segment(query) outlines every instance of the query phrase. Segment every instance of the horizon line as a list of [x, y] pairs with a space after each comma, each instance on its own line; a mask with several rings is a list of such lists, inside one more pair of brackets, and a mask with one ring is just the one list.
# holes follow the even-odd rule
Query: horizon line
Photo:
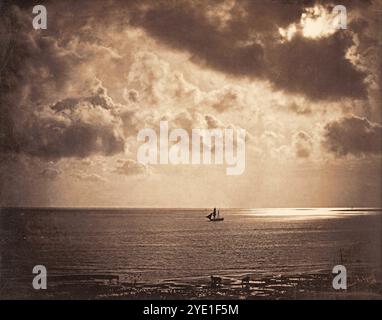
[[[3, 209], [57, 209], [68, 210], [72, 209], [93, 210], [102, 210], [107, 209], [111, 210], [128, 209], [177, 209], [188, 210], [203, 209], [208, 210], [215, 207], [164, 207], [142, 206], [137, 207], [133, 206], [71, 206], [0, 206], [0, 210]], [[234, 209], [243, 210], [266, 209], [333, 209], [356, 210], [382, 210], [382, 207], [363, 207], [359, 206], [353, 207], [322, 207], [314, 206], [312, 207], [217, 207], [215, 208], [232, 210]]]

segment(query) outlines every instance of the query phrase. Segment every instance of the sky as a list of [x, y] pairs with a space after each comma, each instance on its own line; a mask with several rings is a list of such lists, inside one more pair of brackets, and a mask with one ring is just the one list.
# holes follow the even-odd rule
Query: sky
[[[65, 1], [2, 1], [0, 29], [0, 206], [171, 207], [375, 207], [381, 206], [381, 53], [381, 1], [343, 1], [347, 11], [347, 29], [333, 28], [337, 18], [332, 12], [335, 3], [314, 1], [200, 0], [168, 1], [69, 0]], [[170, 129], [181, 128], [190, 133], [194, 128], [246, 130], [245, 147], [245, 171], [240, 175], [226, 175], [226, 165], [142, 164], [137, 160], [137, 150], [142, 143], [136, 140], [138, 132], [146, 127], [159, 131], [160, 121], [168, 121]], [[37, 4], [47, 6], [47, 30], [34, 30], [32, 7]]]

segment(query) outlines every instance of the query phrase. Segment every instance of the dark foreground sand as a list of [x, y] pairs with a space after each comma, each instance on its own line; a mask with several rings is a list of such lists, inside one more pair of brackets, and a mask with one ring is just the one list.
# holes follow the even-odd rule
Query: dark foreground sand
[[356, 276], [348, 278], [348, 289], [339, 291], [332, 289], [332, 277], [330, 273], [321, 273], [319, 274], [307, 274], [291, 276], [282, 275], [257, 277], [252, 275], [249, 284], [242, 284], [240, 278], [222, 277], [221, 285], [213, 285], [209, 278], [199, 279], [185, 283], [178, 281], [167, 281], [155, 284], [124, 281], [115, 276], [104, 275], [53, 277], [49, 279], [48, 290], [15, 290], [3, 288], [0, 297], [11, 299], [17, 298], [26, 299], [382, 299], [382, 284], [373, 276], [364, 277]]

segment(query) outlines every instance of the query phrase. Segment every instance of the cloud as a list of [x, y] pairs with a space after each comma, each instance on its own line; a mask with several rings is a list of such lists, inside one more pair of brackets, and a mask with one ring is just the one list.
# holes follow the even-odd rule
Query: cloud
[[272, 130], [268, 127], [262, 132], [260, 136], [256, 137], [255, 142], [255, 146], [257, 149], [258, 157], [262, 159], [268, 160], [271, 158], [279, 158], [278, 150], [286, 144], [285, 137], [280, 133]]
[[[177, 3], [160, 1], [159, 3], [148, 2], [134, 6], [131, 16], [131, 24], [142, 27], [152, 36], [173, 47], [190, 51], [201, 62], [205, 63], [214, 68], [222, 71], [240, 75], [245, 75], [248, 69], [256, 70], [261, 73], [263, 62], [263, 50], [260, 44], [254, 43], [244, 47], [235, 46], [235, 42], [241, 38], [239, 30], [225, 31], [220, 31], [220, 24], [214, 24], [206, 12], [207, 7], [214, 7], [209, 4], [199, 2], [197, 6], [191, 1], [185, 1]], [[249, 30], [243, 29], [244, 35]], [[231, 30], [232, 25], [229, 28], [223, 30]]]
[[125, 140], [122, 128], [122, 122], [115, 112], [112, 100], [107, 97], [105, 91], [101, 88], [92, 96], [78, 99], [72, 98], [60, 101], [53, 105], [34, 112], [32, 116], [24, 124], [23, 130], [17, 136], [19, 149], [17, 151], [31, 155], [46, 158], [51, 158], [74, 157], [83, 158], [94, 154], [111, 155], [124, 151]]
[[347, 154], [358, 156], [369, 154], [380, 154], [382, 147], [382, 126], [379, 124], [371, 122], [368, 119], [359, 117], [352, 115], [327, 123], [324, 128], [324, 139], [322, 143], [323, 147], [328, 151], [335, 154], [337, 156], [346, 156]]
[[127, 103], [138, 103], [146, 108], [164, 109], [177, 108], [184, 106], [193, 107], [200, 103], [204, 93], [195, 85], [186, 80], [181, 72], [175, 71], [171, 68], [170, 63], [152, 51], [143, 50], [138, 52], [134, 55], [134, 59], [129, 70], [127, 77], [126, 87], [124, 91], [124, 98]]
[[[356, 68], [346, 56], [349, 49], [354, 46], [353, 33], [342, 30], [324, 38], [310, 38], [300, 34], [289, 41], [280, 41], [279, 28], [298, 21], [307, 8], [313, 5], [315, 1], [304, 1], [285, 4], [274, 2], [244, 1], [224, 1], [200, 3], [196, 6], [192, 1], [151, 3], [135, 4], [131, 13], [131, 23], [145, 29], [151, 36], [172, 47], [189, 52], [192, 56], [193, 61], [230, 75], [268, 80], [277, 88], [288, 92], [302, 94], [314, 100], [333, 100], [339, 97], [366, 98], [365, 72]], [[217, 16], [210, 13], [222, 6], [225, 8]], [[352, 9], [363, 5], [355, 3]], [[325, 10], [331, 10], [330, 5]]]
[[54, 179], [60, 175], [61, 174], [61, 170], [55, 168], [51, 168], [47, 167], [48, 168], [44, 168], [40, 173], [40, 176], [50, 179]]
[[313, 147], [313, 142], [312, 137], [305, 132], [304, 131], [300, 131], [294, 135], [292, 144], [294, 148], [295, 153], [298, 158], [307, 158], [311, 155]]
[[310, 106], [305, 103], [306, 104], [299, 104], [295, 102], [291, 102], [293, 103], [288, 104], [287, 109], [289, 111], [295, 113], [299, 115], [308, 115], [312, 114], [312, 110]]
[[230, 86], [226, 86], [218, 89], [207, 93], [205, 98], [202, 100], [203, 105], [211, 106], [215, 111], [221, 112], [238, 109], [243, 109], [246, 105], [244, 99], [244, 95], [243, 91], [240, 87]]
[[94, 182], [103, 182], [101, 183], [107, 182], [107, 179], [99, 175], [94, 173], [78, 172], [72, 175], [73, 176], [79, 180], [83, 181]]
[[[2, 18], [0, 28], [7, 36], [0, 36], [0, 114], [0, 150], [4, 152], [14, 152], [25, 153], [48, 158], [85, 156], [92, 153], [111, 154], [122, 149], [122, 140], [117, 128], [112, 129], [105, 119], [115, 117], [110, 110], [113, 103], [105, 92], [94, 92], [95, 78], [94, 68], [89, 67], [89, 61], [95, 60], [101, 64], [102, 57], [107, 56], [112, 60], [121, 59], [114, 51], [95, 42], [89, 45], [87, 41], [79, 42], [76, 34], [67, 33], [69, 28], [63, 28], [62, 33], [54, 34], [54, 23], [51, 24], [49, 30], [40, 33], [31, 27], [31, 10], [25, 11], [24, 7], [31, 5], [26, 3], [19, 7], [15, 5], [7, 5], [2, 8]], [[82, 142], [84, 152], [79, 150]], [[50, 11], [53, 15], [54, 10], [51, 6]], [[90, 123], [94, 119], [94, 126]]]
[[[96, 154], [108, 156], [124, 152], [127, 138], [132, 138], [141, 127], [156, 127], [161, 119], [167, 118], [173, 126], [189, 130], [196, 127], [202, 128], [227, 127], [213, 115], [235, 109], [250, 109], [252, 101], [245, 87], [228, 85], [214, 90], [205, 91], [187, 80], [182, 73], [172, 70], [171, 64], [146, 48], [136, 53], [127, 74], [118, 73], [119, 78], [126, 79], [124, 94], [126, 105], [115, 104], [101, 84], [94, 87], [93, 80], [81, 66], [101, 55], [107, 55], [114, 68], [124, 56], [122, 51], [106, 46], [110, 44], [96, 37], [105, 35], [98, 33], [92, 37], [83, 33], [73, 34], [73, 26], [67, 26], [58, 34], [57, 26], [65, 21], [59, 18], [44, 35], [33, 30], [30, 25], [30, 13], [11, 5], [5, 13], [2, 25], [17, 25], [12, 36], [12, 47], [6, 37], [1, 37], [1, 44], [12, 51], [5, 51], [6, 63], [1, 71], [1, 106], [0, 147], [2, 151], [22, 153], [48, 159], [56, 159], [68, 157], [81, 158]], [[300, 19], [303, 12], [312, 2], [295, 2], [289, 5], [274, 3], [270, 4], [254, 1], [230, 1], [207, 2], [196, 5], [193, 1], [171, 2], [131, 1], [126, 4], [118, 1], [109, 4], [111, 12], [127, 9], [130, 24], [146, 30], [160, 45], [164, 43], [171, 47], [189, 52], [193, 61], [230, 75], [270, 80], [276, 88], [289, 92], [306, 94], [312, 99], [334, 99], [342, 96], [359, 97], [364, 95], [364, 73], [357, 69], [345, 56], [348, 48], [355, 45], [351, 33], [341, 32], [321, 39], [309, 39], [296, 34], [291, 41], [279, 42], [279, 27], [286, 27]], [[76, 6], [77, 13], [93, 13], [98, 17], [99, 7], [86, 1]], [[291, 104], [287, 109], [298, 114], [310, 114], [311, 106], [303, 107]], [[116, 25], [122, 15], [115, 15], [115, 22], [101, 15], [99, 23]], [[91, 27], [91, 19], [84, 19], [87, 30]], [[92, 60], [88, 70], [100, 65]], [[60, 8], [58, 4], [49, 3], [52, 8]], [[217, 14], [216, 6], [222, 9]]]
[[197, 85], [185, 78], [184, 74], [177, 70], [164, 59], [154, 52], [146, 51], [139, 51], [134, 55], [134, 60], [128, 73], [126, 87], [123, 91], [124, 100], [129, 104], [135, 103], [138, 106], [164, 112], [174, 109], [196, 109], [201, 111], [207, 109], [212, 112], [217, 112], [222, 113], [232, 111], [240, 111], [250, 107], [248, 98], [251, 94], [247, 88], [239, 85], [229, 84], [208, 90]]
[[269, 51], [268, 57], [271, 62], [268, 75], [273, 84], [279, 89], [292, 93], [305, 95], [314, 100], [332, 100], [340, 97], [355, 98], [365, 98], [367, 93], [364, 81], [366, 76], [365, 72], [358, 70], [346, 57], [346, 52], [353, 44], [352, 35], [345, 33], [337, 33], [330, 37], [319, 39], [310, 39], [299, 36], [288, 42], [277, 45]]
[[140, 163], [136, 161], [131, 159], [126, 159], [128, 160], [120, 160], [118, 161], [119, 165], [118, 166], [115, 170], [114, 172], [119, 174], [122, 175], [130, 176], [141, 175], [147, 175], [151, 174], [151, 170], [149, 166]]
[[57, 39], [49, 35], [41, 36], [31, 28], [30, 16], [12, 4], [3, 7], [0, 29], [4, 28], [10, 33], [10, 40], [6, 37], [0, 37], [0, 47], [4, 55], [0, 71], [0, 149], [4, 151], [13, 151], [21, 148], [18, 136], [24, 129], [24, 124], [32, 116], [35, 106], [55, 101], [62, 94], [70, 90], [70, 79], [71, 71], [75, 69], [82, 60], [72, 52], [58, 45]]

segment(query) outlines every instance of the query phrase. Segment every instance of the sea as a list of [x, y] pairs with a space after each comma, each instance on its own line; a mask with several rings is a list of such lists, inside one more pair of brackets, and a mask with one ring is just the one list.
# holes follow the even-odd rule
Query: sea
[[361, 272], [371, 274], [381, 272], [382, 227], [381, 208], [312, 208], [220, 209], [220, 216], [225, 217], [223, 222], [211, 222], [205, 217], [212, 209], [97, 208], [2, 208], [0, 212], [0, 295], [10, 289], [16, 295], [32, 285], [34, 265], [43, 265], [46, 269], [48, 278], [55, 282], [82, 279], [94, 281], [114, 276], [129, 281], [154, 284], [169, 281], [184, 283], [194, 283], [208, 278], [212, 275], [237, 278], [247, 275], [264, 276], [329, 272], [338, 264], [345, 265], [349, 273]]

